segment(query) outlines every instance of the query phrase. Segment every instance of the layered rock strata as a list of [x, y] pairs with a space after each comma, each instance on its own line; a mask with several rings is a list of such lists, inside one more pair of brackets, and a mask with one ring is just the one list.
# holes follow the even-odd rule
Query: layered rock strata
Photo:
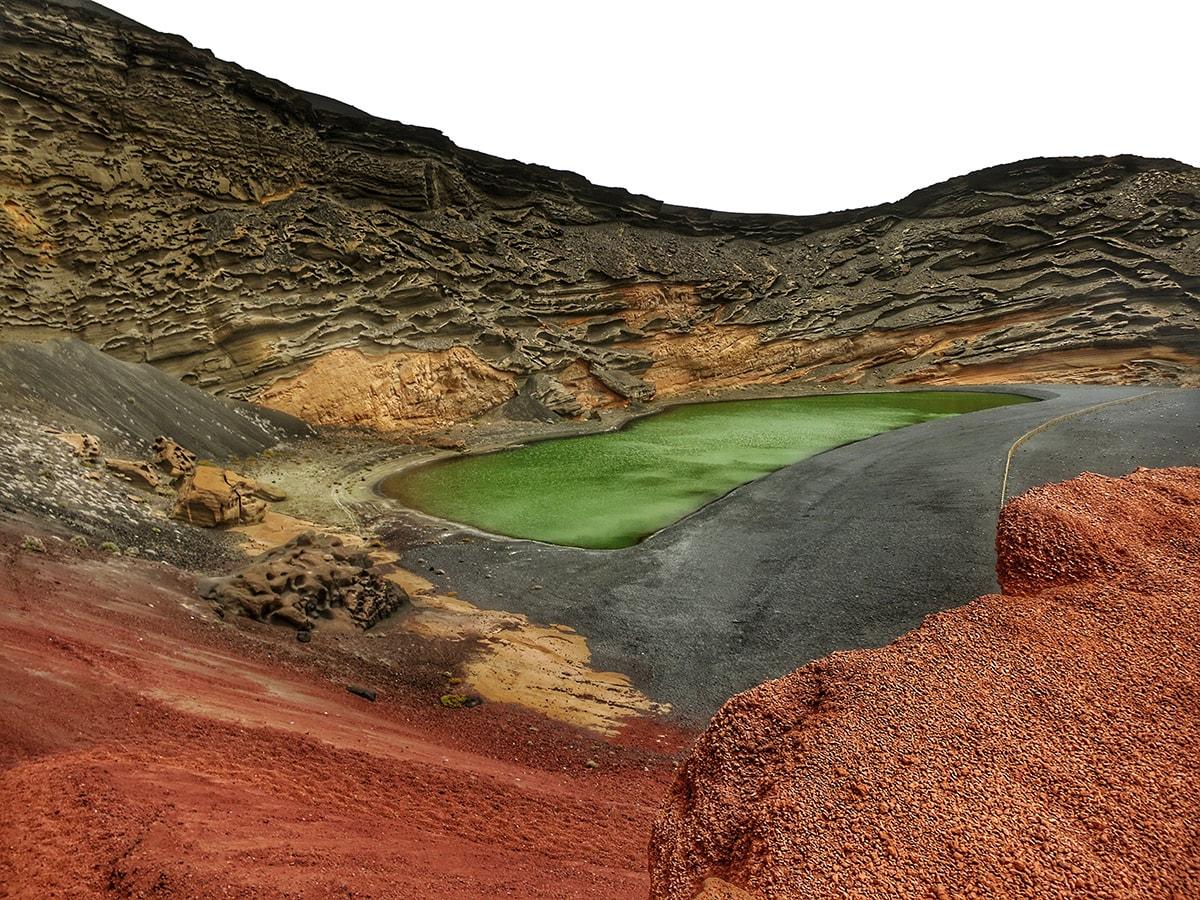
[[[376, 119], [332, 100], [302, 93], [84, 2], [48, 3], [14, 0], [0, 8], [0, 101], [6, 146], [0, 177], [0, 328], [7, 337], [74, 334], [128, 361], [146, 361], [218, 393], [263, 400], [319, 422], [419, 429], [466, 417], [509, 400], [536, 374], [538, 391], [569, 412], [709, 388], [795, 380], [865, 384], [1038, 380], [1197, 382], [1200, 371], [1200, 171], [1177, 162], [1129, 157], [1037, 159], [987, 169], [922, 190], [895, 204], [817, 216], [736, 215], [682, 208], [590, 183], [579, 176], [462, 150], [436, 131]], [[331, 395], [330, 372], [348, 379]]]

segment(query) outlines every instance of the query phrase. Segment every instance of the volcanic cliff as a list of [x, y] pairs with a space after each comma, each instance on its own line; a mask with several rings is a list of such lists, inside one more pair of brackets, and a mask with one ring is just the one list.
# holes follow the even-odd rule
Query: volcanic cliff
[[727, 214], [670, 206], [561, 172], [460, 149], [437, 131], [385, 121], [255, 74], [87, 2], [11, 1], [0, 7], [0, 95], [5, 149], [0, 177], [0, 328], [9, 339], [72, 333], [128, 361], [147, 361], [210, 390], [264, 403], [316, 422], [395, 428], [436, 426], [497, 406], [522, 388], [559, 412], [760, 382], [936, 383], [1032, 380], [1197, 382], [1200, 374], [1200, 171], [1175, 161], [1131, 157], [1036, 159], [975, 172], [875, 208], [804, 217]]

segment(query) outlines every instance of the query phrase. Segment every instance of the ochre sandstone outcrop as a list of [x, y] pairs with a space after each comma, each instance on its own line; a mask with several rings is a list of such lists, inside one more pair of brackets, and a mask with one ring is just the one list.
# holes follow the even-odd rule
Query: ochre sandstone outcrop
[[267, 511], [267, 502], [284, 499], [282, 494], [267, 486], [229, 470], [218, 467], [201, 465], [180, 484], [172, 515], [193, 524], [204, 527], [245, 524], [261, 521]]
[[105, 467], [141, 487], [154, 488], [159, 486], [161, 482], [160, 474], [150, 463], [140, 460], [131, 460], [111, 457], [104, 460]]
[[258, 557], [232, 576], [200, 579], [197, 588], [201, 596], [216, 602], [222, 607], [257, 619], [283, 622], [308, 631], [321, 619], [332, 619], [341, 609], [352, 623], [362, 628], [369, 628], [401, 606], [408, 599], [404, 589], [375, 573], [368, 553], [345, 547], [340, 538], [308, 532]]
[[1005, 506], [997, 535], [998, 576], [1004, 592], [928, 618], [919, 629], [881, 649], [838, 653], [734, 697], [719, 711], [683, 766], [652, 834], [652, 897], [672, 900], [715, 897], [792, 898], [845, 897], [1191, 897], [1200, 895], [1200, 710], [1195, 701], [1200, 668], [1200, 468], [1143, 470], [1119, 479], [1090, 475], [1031, 491]]
[[[1129, 157], [1037, 159], [987, 169], [919, 191], [894, 204], [817, 216], [737, 215], [674, 207], [561, 172], [460, 149], [436, 131], [375, 119], [335, 101], [305, 94], [94, 7], [14, 0], [0, 7], [0, 99], [7, 149], [0, 173], [0, 329], [17, 338], [71, 333], [131, 361], [147, 361], [212, 391], [277, 404], [320, 421], [406, 428], [471, 414], [514, 395], [532, 373], [550, 375], [576, 398], [554, 398], [562, 409], [585, 409], [716, 386], [798, 379], [863, 384], [1021, 379], [1186, 382], [1200, 380], [1200, 171], [1175, 161]], [[340, 397], [318, 384], [328, 370], [368, 378]], [[389, 379], [414, 365], [426, 381], [414, 394], [397, 393]]]
[[515, 393], [514, 376], [485, 364], [471, 349], [460, 347], [434, 353], [396, 352], [373, 358], [357, 350], [335, 350], [309, 364], [301, 373], [277, 382], [258, 396], [257, 401], [315, 424], [373, 427], [382, 430], [427, 430], [467, 419], [503, 403]]
[[71, 447], [76, 457], [89, 464], [100, 464], [103, 460], [99, 438], [93, 434], [77, 432], [63, 432], [51, 427], [46, 430]]
[[185, 478], [194, 474], [197, 467], [197, 458], [195, 454], [180, 445], [175, 441], [165, 436], [160, 436], [155, 439], [152, 448], [154, 464], [166, 472], [169, 478], [174, 479]]

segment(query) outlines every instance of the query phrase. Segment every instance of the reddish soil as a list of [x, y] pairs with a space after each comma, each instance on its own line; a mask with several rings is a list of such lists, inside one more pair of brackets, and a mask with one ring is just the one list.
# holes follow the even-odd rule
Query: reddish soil
[[[415, 639], [377, 641], [358, 635], [320, 636], [303, 646], [278, 627], [220, 621], [192, 595], [190, 581], [162, 564], [76, 552], [48, 538], [49, 553], [20, 552], [13, 533], [0, 531], [0, 896], [32, 898], [106, 896], [237, 897], [645, 897], [646, 844], [651, 820], [673, 775], [672, 761], [691, 737], [647, 719], [611, 741], [497, 703], [460, 711], [443, 709], [436, 701], [461, 650]], [[345, 692], [350, 681], [379, 690], [375, 704]]]
[[729, 700], [697, 743], [656, 826], [651, 852], [654, 898], [691, 900], [709, 880], [704, 897], [798, 898], [839, 897], [1193, 898], [1200, 896], [1200, 469], [1141, 470], [1120, 480], [1091, 475], [1027, 493], [1005, 507], [998, 532], [999, 577], [1004, 592], [928, 618], [920, 628], [882, 649], [835, 654]]

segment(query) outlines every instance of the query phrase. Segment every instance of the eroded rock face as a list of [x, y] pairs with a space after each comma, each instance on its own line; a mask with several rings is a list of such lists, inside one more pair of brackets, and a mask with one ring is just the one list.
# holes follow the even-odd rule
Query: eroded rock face
[[200, 465], [181, 482], [172, 512], [174, 517], [201, 527], [213, 527], [254, 523], [262, 520], [267, 512], [267, 501], [284, 499], [275, 490], [227, 469]]
[[[875, 383], [1053, 380], [1197, 382], [1200, 353], [1200, 172], [1178, 162], [1127, 157], [1030, 160], [985, 170], [917, 192], [896, 204], [813, 217], [735, 215], [672, 207], [561, 172], [505, 161], [456, 147], [438, 132], [371, 118], [339, 103], [299, 92], [93, 8], [12, 0], [0, 9], [0, 100], [7, 139], [0, 190], [0, 290], [7, 299], [0, 326], [16, 336], [71, 332], [128, 360], [146, 360], [213, 391], [273, 403], [323, 422], [419, 428], [508, 400], [534, 372], [553, 375], [576, 399], [552, 397], [556, 407], [588, 409], [715, 386], [792, 380]], [[331, 397], [321, 385], [330, 368], [345, 370], [364, 376], [354, 393]], [[407, 365], [425, 369], [431, 378], [419, 392], [395, 392], [388, 379]]]
[[162, 481], [158, 471], [149, 463], [141, 460], [131, 460], [111, 457], [104, 460], [105, 466], [122, 477], [142, 487], [151, 488], [157, 488]]
[[1005, 592], [929, 617], [920, 628], [882, 649], [838, 653], [734, 697], [719, 711], [683, 766], [654, 829], [651, 848], [652, 897], [684, 900], [700, 897], [1009, 897], [1194, 896], [1200, 889], [1200, 859], [1193, 832], [1200, 815], [1200, 714], [1194, 701], [1200, 666], [1200, 469], [1142, 470], [1120, 479], [1091, 475], [1033, 490], [1005, 506], [998, 531], [999, 578]]
[[200, 579], [196, 587], [201, 596], [217, 602], [223, 608], [261, 620], [282, 622], [303, 630], [310, 630], [322, 619], [329, 619], [342, 612], [356, 625], [366, 630], [403, 605], [408, 598], [402, 588], [374, 573], [369, 556], [364, 552], [347, 548], [340, 539], [309, 532], [265, 553], [232, 576]]
[[372, 358], [357, 350], [334, 350], [319, 359], [299, 374], [277, 382], [259, 395], [257, 401], [315, 424], [362, 426], [383, 430], [428, 430], [462, 421], [501, 404], [515, 393], [514, 377], [485, 363], [470, 349], [459, 347], [431, 353], [395, 352]]
[[197, 456], [167, 436], [158, 436], [152, 445], [153, 463], [166, 473], [170, 479], [185, 478], [194, 474], [197, 467]]

